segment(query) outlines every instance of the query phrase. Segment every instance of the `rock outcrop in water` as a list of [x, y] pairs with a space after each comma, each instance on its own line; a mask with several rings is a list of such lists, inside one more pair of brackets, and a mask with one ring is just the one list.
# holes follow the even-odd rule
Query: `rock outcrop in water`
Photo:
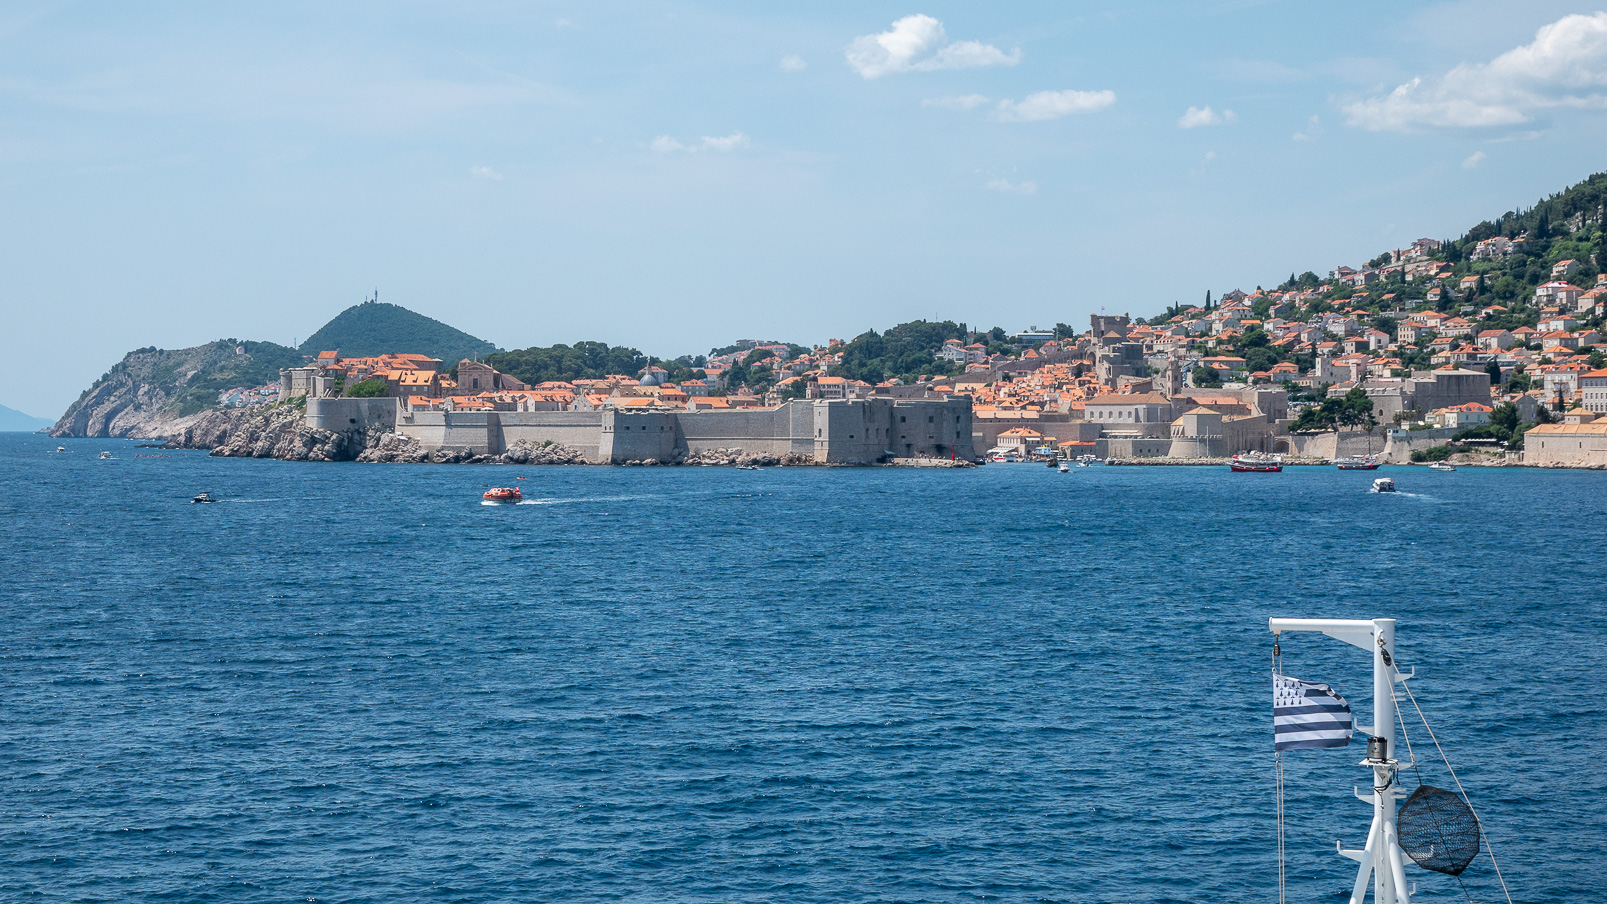
[[740, 448], [726, 448], [700, 451], [684, 459], [680, 464], [704, 466], [756, 466], [813, 465], [813, 461], [801, 456], [789, 453], [781, 456], [765, 453], [750, 453]]
[[167, 442], [173, 448], [208, 449], [213, 456], [263, 458], [293, 461], [352, 461], [374, 463], [393, 463], [559, 465], [588, 463], [582, 451], [555, 443], [518, 442], [500, 455], [477, 454], [461, 449], [425, 450], [416, 438], [400, 434], [359, 429], [339, 433], [306, 426], [301, 405], [289, 403], [263, 408], [210, 411], [187, 420]]
[[303, 420], [303, 410], [298, 404], [286, 403], [262, 408], [209, 411], [190, 419], [169, 438], [169, 445], [180, 448], [209, 449], [214, 456], [265, 458], [296, 461], [354, 461], [368, 447], [368, 438], [364, 430], [339, 433], [308, 427]]

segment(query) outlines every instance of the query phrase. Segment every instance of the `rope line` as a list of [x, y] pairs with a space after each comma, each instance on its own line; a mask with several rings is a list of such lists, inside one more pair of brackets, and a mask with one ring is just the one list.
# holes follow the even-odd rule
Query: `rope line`
[[[1481, 838], [1490, 857], [1493, 868], [1508, 904], [1512, 904], [1512, 900], [1499, 867], [1495, 854], [1483, 827], [1483, 822], [1473, 807], [1464, 787], [1449, 761], [1407, 683], [1397, 667], [1391, 663], [1390, 667], [1394, 674], [1396, 683], [1405, 691], [1453, 780], [1464, 803], [1473, 814]], [[1405, 737], [1404, 723], [1401, 730]], [[1419, 784], [1421, 779], [1419, 771]]]

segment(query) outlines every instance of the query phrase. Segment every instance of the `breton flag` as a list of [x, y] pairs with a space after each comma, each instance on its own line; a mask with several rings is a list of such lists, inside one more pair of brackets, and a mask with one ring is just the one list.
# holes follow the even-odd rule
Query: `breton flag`
[[1273, 674], [1275, 751], [1348, 746], [1353, 732], [1353, 718], [1347, 701], [1329, 685]]

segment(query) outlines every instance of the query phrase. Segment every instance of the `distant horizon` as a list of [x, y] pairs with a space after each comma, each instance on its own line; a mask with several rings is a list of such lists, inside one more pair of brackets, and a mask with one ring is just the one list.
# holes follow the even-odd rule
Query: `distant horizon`
[[596, 339], [665, 359], [748, 335], [814, 345], [921, 318], [1021, 328], [1082, 321], [1099, 310], [1142, 312], [1365, 260], [1420, 237], [1452, 239], [1483, 220], [1526, 207], [1598, 171], [1607, 127], [1607, 11], [1581, 2], [1467, 0], [1322, 6], [1282, 3], [1030, 3], [983, 9], [964, 4], [751, 6], [720, 0], [600, 6], [412, 5], [383, 10], [290, 2], [270, 7], [85, 7], [24, 0], [0, 16], [0, 110], [10, 138], [0, 150], [9, 304], [0, 402], [58, 412], [133, 347], [186, 348], [224, 336], [295, 344], [367, 292], [510, 349]]

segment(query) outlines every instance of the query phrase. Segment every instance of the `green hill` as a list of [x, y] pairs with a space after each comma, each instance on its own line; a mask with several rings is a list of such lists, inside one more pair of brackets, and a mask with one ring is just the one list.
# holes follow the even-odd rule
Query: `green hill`
[[173, 420], [215, 407], [220, 390], [277, 383], [281, 368], [299, 366], [303, 359], [296, 350], [271, 343], [222, 339], [200, 346], [170, 351], [149, 347], [132, 351], [78, 398], [51, 430], [56, 436], [122, 436], [151, 437], [165, 435]]
[[395, 305], [370, 301], [348, 308], [322, 327], [300, 346], [301, 354], [314, 356], [325, 350], [338, 350], [342, 357], [363, 357], [391, 353], [423, 354], [442, 360], [449, 368], [465, 358], [478, 359], [498, 351], [496, 346], [438, 321]]

